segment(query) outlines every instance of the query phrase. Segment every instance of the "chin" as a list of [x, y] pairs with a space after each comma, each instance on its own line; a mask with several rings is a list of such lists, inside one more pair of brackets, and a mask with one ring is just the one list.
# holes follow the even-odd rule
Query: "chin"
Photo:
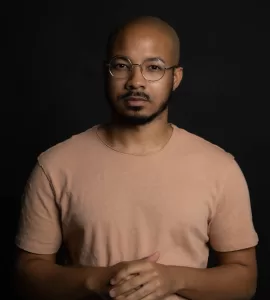
[[132, 125], [136, 126], [149, 124], [157, 118], [161, 116], [168, 107], [168, 101], [166, 101], [155, 111], [149, 112], [149, 106], [146, 110], [144, 106], [134, 106], [126, 107], [113, 105], [112, 101], [110, 103], [113, 113], [116, 118], [120, 123], [128, 125]]
[[119, 114], [118, 116], [118, 120], [122, 123], [129, 125], [145, 125], [150, 123], [155, 119], [157, 118], [157, 115], [155, 114], [148, 115], [142, 114]]

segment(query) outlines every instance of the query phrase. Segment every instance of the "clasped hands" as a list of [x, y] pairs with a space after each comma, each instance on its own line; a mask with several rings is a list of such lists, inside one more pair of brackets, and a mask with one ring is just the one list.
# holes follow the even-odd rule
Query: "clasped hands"
[[129, 262], [125, 262], [123, 268], [120, 269], [110, 281], [111, 288], [109, 290], [110, 297], [116, 300], [142, 300], [155, 300], [162, 299], [169, 295], [175, 293], [174, 288], [174, 279], [170, 267], [165, 265], [156, 263], [159, 258], [159, 252], [156, 252], [145, 258], [138, 260]]

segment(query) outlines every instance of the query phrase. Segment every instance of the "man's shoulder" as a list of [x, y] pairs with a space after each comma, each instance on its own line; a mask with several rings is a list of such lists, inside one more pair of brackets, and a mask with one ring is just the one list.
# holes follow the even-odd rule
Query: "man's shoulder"
[[229, 152], [224, 148], [205, 138], [189, 131], [188, 130], [176, 127], [176, 131], [175, 148], [177, 151], [181, 151], [183, 155], [187, 157], [191, 157], [194, 159], [202, 160], [205, 162], [221, 164], [228, 164], [235, 160], [233, 154]]
[[98, 144], [98, 140], [96, 137], [96, 129], [97, 125], [96, 125], [82, 132], [77, 133], [62, 141], [52, 146], [38, 155], [38, 160], [41, 165], [62, 165], [69, 164], [69, 162], [75, 159], [78, 160], [84, 157], [87, 152], [91, 156], [91, 150], [93, 151]]

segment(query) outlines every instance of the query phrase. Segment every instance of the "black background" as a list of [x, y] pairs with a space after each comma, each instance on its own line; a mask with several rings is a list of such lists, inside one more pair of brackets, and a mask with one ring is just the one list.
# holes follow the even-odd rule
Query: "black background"
[[7, 42], [4, 46], [5, 51], [1, 59], [3, 81], [1, 101], [1, 168], [2, 180], [1, 189], [3, 233], [1, 248], [4, 252], [2, 256], [4, 267], [1, 272], [9, 284], [4, 286], [8, 293], [6, 297], [11, 300], [13, 288], [11, 283], [14, 249], [13, 242], [17, 224], [20, 200], [24, 185], [39, 153], [61, 141], [96, 124], [107, 120], [109, 113], [104, 96], [102, 77], [102, 67], [107, 35], [115, 25], [133, 16], [142, 15], [153, 15], [162, 17], [174, 27], [181, 37], [181, 64], [184, 68], [184, 78], [181, 85], [174, 95], [174, 100], [170, 112], [170, 121], [213, 142], [233, 154], [239, 163], [249, 183], [255, 227], [261, 239], [258, 248], [259, 279], [256, 299], [268, 299], [270, 292], [267, 279], [270, 258], [269, 216], [267, 206], [269, 199], [269, 123], [268, 102], [269, 30], [267, 26], [267, 6], [258, 3], [218, 1], [212, 3], [205, 1], [117, 1], [107, 1], [101, 0], [96, 3], [89, 1], [65, 2], [53, 1], [11, 2], [2, 8], [3, 38], [7, 36]]

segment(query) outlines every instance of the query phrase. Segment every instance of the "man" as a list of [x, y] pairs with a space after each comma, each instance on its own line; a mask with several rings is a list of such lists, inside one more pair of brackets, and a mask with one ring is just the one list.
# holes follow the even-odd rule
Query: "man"
[[[239, 167], [232, 156], [216, 146], [168, 122], [168, 103], [174, 90], [180, 85], [183, 72], [179, 65], [179, 39], [174, 30], [165, 22], [153, 17], [141, 17], [128, 22], [110, 38], [106, 68], [106, 86], [109, 103], [112, 109], [112, 117], [108, 124], [98, 125], [63, 142], [41, 154], [26, 186], [19, 230], [16, 240], [19, 251], [17, 267], [18, 286], [22, 294], [31, 299], [91, 299], [95, 297], [109, 297], [119, 300], [191, 299], [195, 300], [242, 299], [251, 299], [256, 289], [256, 263], [255, 250], [258, 240], [253, 224], [247, 184]], [[61, 266], [56, 263], [56, 254], [63, 243], [68, 250], [70, 261], [69, 265]], [[216, 252], [220, 262], [217, 267], [207, 268], [209, 243]]]

